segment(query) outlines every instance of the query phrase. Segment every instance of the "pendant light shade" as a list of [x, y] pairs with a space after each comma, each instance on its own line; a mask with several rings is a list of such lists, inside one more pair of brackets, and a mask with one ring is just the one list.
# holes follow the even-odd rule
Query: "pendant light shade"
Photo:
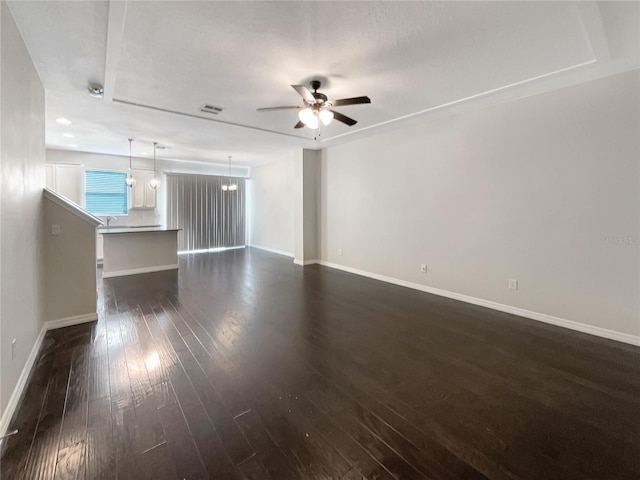
[[130, 188], [134, 187], [136, 183], [136, 179], [133, 177], [132, 172], [131, 148], [131, 147], [133, 139], [130, 138], [128, 139], [129, 143], [129, 166], [128, 175], [126, 179], [125, 180], [126, 185]]
[[150, 180], [149, 185], [152, 189], [156, 190], [161, 186], [161, 182], [159, 178], [155, 177], [154, 178]]
[[153, 142], [154, 148], [154, 159], [153, 164], [154, 176], [149, 182], [149, 187], [155, 190], [156, 190], [161, 186], [161, 182], [159, 177], [157, 176], [156, 167], [156, 148], [157, 142]]

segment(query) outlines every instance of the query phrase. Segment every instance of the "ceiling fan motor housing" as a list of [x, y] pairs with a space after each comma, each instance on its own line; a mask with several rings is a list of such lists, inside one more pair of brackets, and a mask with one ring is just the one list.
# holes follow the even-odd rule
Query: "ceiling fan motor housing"
[[325, 103], [327, 101], [328, 97], [324, 94], [317, 92], [317, 91], [321, 86], [321, 82], [317, 80], [314, 80], [309, 83], [311, 87], [314, 91], [310, 93], [312, 94], [316, 101], [316, 105], [321, 105]]
[[328, 97], [325, 94], [314, 92], [312, 94], [316, 100], [316, 104], [323, 104], [327, 101]]

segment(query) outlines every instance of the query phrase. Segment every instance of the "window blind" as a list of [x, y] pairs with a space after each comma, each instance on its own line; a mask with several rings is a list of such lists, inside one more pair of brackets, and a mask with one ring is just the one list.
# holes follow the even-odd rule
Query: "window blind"
[[121, 214], [127, 214], [128, 198], [128, 188], [125, 183], [127, 172], [92, 170], [85, 170], [85, 209], [91, 213], [100, 215]]
[[[245, 178], [198, 175], [180, 175], [168, 173], [166, 177], [167, 199], [167, 227], [182, 229], [178, 233], [178, 251], [187, 251], [206, 250], [214, 248], [245, 246]], [[236, 191], [222, 191], [222, 185], [231, 182], [239, 185]]]

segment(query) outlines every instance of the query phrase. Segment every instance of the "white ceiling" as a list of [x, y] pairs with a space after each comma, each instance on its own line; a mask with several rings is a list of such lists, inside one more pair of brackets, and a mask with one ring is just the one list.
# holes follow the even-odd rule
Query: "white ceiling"
[[[254, 165], [276, 159], [297, 148], [319, 148], [465, 108], [513, 99], [636, 68], [640, 65], [640, 2], [325, 2], [113, 1], [9, 1], [9, 5], [46, 89], [46, 146], [110, 154], [128, 154], [128, 137], [134, 137], [134, 155], [150, 154], [152, 140], [171, 147], [158, 157], [219, 163], [231, 155], [238, 164]], [[373, 104], [336, 108], [359, 122], [351, 128], [335, 120], [314, 139], [316, 132], [306, 129], [293, 130], [297, 111], [255, 112], [258, 107], [301, 104], [301, 98], [289, 85], [321, 79], [329, 99], [368, 95]], [[105, 85], [104, 99], [94, 99], [87, 94], [89, 82]], [[217, 117], [198, 111], [205, 102], [225, 109]], [[74, 122], [69, 128], [57, 124], [54, 119], [62, 116]]]

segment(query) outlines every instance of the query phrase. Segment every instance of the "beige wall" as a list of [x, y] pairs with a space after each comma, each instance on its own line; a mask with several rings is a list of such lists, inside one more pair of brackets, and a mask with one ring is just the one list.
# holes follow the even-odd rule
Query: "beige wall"
[[[96, 297], [96, 254], [95, 249], [96, 225], [88, 222], [59, 205], [45, 198], [44, 202], [45, 222], [45, 320], [58, 320], [73, 317], [95, 315], [97, 310]], [[59, 235], [52, 235], [52, 225], [59, 225]]]
[[[355, 269], [411, 282], [635, 336], [640, 335], [640, 257], [638, 241], [640, 234], [640, 75], [636, 71], [397, 130], [327, 149], [322, 154], [320, 205], [321, 260]], [[508, 278], [520, 281], [518, 291], [508, 289]], [[419, 272], [422, 262], [429, 266], [426, 274]]]
[[103, 278], [122, 275], [172, 269], [177, 268], [178, 264], [177, 248], [177, 231], [156, 231], [155, 232], [103, 233], [104, 251], [104, 259]]
[[[0, 343], [1, 347], [0, 370], [0, 408], [4, 411], [42, 326], [43, 308], [44, 256], [42, 190], [45, 184], [44, 90], [6, 3], [0, 1], [0, 63], [1, 67], [0, 90], [1, 119], [0, 136], [0, 188], [1, 192], [0, 239]], [[11, 359], [11, 342], [12, 338], [17, 338], [17, 352], [15, 360]]]

